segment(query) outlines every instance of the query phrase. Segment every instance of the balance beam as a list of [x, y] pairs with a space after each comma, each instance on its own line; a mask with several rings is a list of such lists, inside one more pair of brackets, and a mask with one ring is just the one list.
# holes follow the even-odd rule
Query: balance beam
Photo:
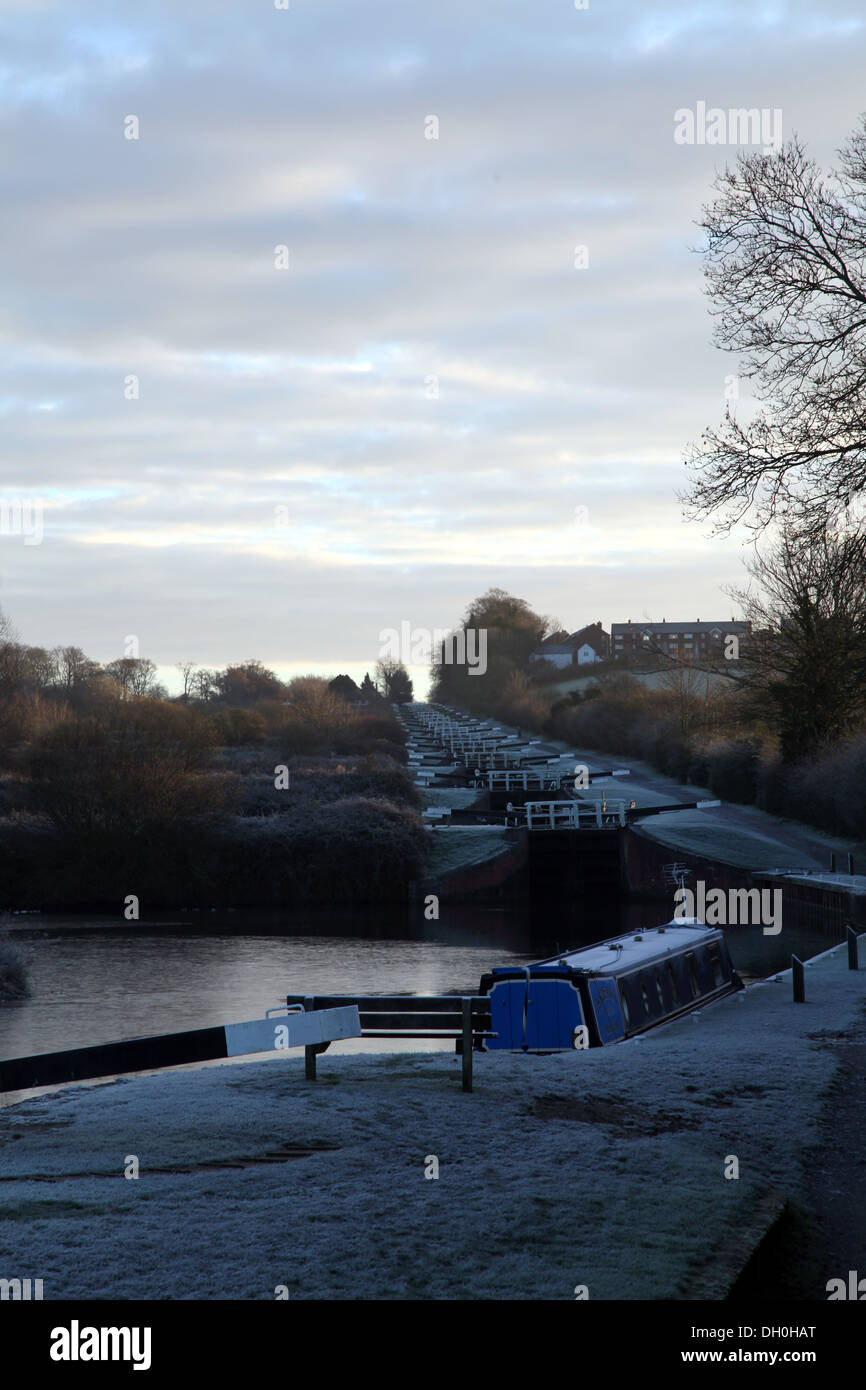
[[233, 1024], [114, 1042], [100, 1045], [0, 1061], [0, 1092], [9, 1092], [133, 1072], [156, 1070], [193, 1063], [300, 1047], [311, 1047], [361, 1035], [360, 1017], [356, 1005], [308, 1012], [293, 1010], [282, 1015]]

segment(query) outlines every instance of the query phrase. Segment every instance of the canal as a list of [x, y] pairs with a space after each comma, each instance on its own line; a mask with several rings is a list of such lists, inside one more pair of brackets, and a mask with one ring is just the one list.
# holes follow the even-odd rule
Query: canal
[[[0, 1004], [0, 1057], [6, 1058], [188, 1028], [199, 1028], [259, 1017], [287, 993], [476, 992], [482, 974], [493, 965], [520, 964], [563, 949], [664, 922], [672, 913], [669, 905], [656, 901], [598, 905], [573, 911], [465, 906], [443, 903], [440, 921], [425, 921], [421, 906], [388, 911], [329, 909], [292, 913], [176, 913], [132, 923], [101, 917], [13, 916], [5, 931], [26, 957], [31, 988], [30, 998]], [[764, 936], [759, 926], [727, 929], [733, 962], [747, 981], [789, 966], [792, 950], [806, 959], [831, 944], [819, 931], [787, 924], [779, 936]], [[335, 1051], [393, 1050], [393, 1042], [349, 1042], [333, 1046]], [[434, 1049], [446, 1045], [419, 1040], [405, 1046]]]

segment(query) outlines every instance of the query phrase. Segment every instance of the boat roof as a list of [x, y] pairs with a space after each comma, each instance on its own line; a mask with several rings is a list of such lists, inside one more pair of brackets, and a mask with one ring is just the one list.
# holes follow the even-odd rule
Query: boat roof
[[533, 962], [534, 966], [565, 965], [575, 969], [603, 975], [619, 974], [630, 968], [636, 968], [715, 940], [723, 939], [723, 933], [717, 928], [708, 927], [697, 918], [679, 918], [669, 923], [616, 937], [574, 951], [564, 952], [543, 961]]

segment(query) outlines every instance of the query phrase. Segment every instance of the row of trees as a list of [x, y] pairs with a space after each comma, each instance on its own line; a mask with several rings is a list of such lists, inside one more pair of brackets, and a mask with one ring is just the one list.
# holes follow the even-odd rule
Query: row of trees
[[85, 710], [55, 703], [53, 721], [29, 730], [27, 739], [10, 748], [0, 742], [0, 905], [44, 908], [117, 906], [131, 892], [152, 906], [284, 904], [317, 895], [323, 899], [399, 897], [420, 871], [425, 843], [416, 790], [406, 770], [405, 734], [386, 699], [347, 701], [323, 678], [309, 676], [288, 683], [285, 700], [260, 700], [253, 708], [140, 697], [103, 699]]
[[[156, 664], [148, 658], [125, 656], [103, 664], [90, 659], [78, 646], [58, 646], [50, 650], [17, 642], [8, 621], [0, 613], [0, 700], [13, 694], [36, 695], [69, 702], [76, 708], [103, 698], [134, 699], [170, 699], [167, 689], [158, 681]], [[197, 666], [190, 662], [177, 663], [183, 689], [177, 698], [182, 703], [248, 708], [264, 701], [290, 700], [296, 682], [285, 682], [258, 660], [250, 660], [221, 670]], [[332, 689], [350, 703], [404, 703], [412, 699], [412, 682], [401, 662], [378, 662], [375, 683], [368, 673], [359, 687], [349, 676], [340, 676], [330, 683]]]
[[[728, 590], [753, 628], [738, 657], [723, 663], [726, 681], [719, 671], [706, 671], [692, 658], [661, 658], [656, 683], [682, 738], [721, 723], [773, 745], [786, 765], [795, 763], [866, 728], [866, 523], [818, 531], [791, 519], [768, 546], [757, 545], [748, 566], [749, 583]], [[469, 662], [449, 660], [447, 647], [433, 674], [433, 698], [537, 729], [545, 728], [556, 701], [530, 678], [530, 655], [552, 625], [522, 600], [493, 589], [468, 606], [464, 628], [487, 626], [487, 671], [475, 675]], [[622, 677], [611, 673], [599, 678], [596, 694], [623, 690]]]
[[100, 665], [75, 646], [46, 649], [25, 645], [0, 619], [0, 905], [56, 908], [115, 907], [131, 892], [150, 906], [284, 904], [316, 896], [322, 900], [399, 898], [421, 870], [425, 841], [414, 784], [405, 772], [405, 735], [390, 706], [412, 696], [411, 680], [399, 663], [381, 664], [358, 685], [346, 674], [331, 681], [310, 674], [284, 682], [257, 659], [215, 670], [180, 662], [182, 693], [170, 699], [151, 660], [128, 656]]

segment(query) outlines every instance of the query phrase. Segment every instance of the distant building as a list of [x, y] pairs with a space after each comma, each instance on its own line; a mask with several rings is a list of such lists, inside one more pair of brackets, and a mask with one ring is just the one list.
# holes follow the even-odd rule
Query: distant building
[[697, 660], [706, 660], [714, 656], [724, 655], [726, 639], [734, 634], [740, 642], [751, 634], [751, 623], [732, 619], [706, 622], [663, 622], [614, 623], [611, 628], [611, 648], [613, 657], [637, 657], [658, 653], [673, 658], [693, 658]]
[[576, 631], [567, 637], [545, 642], [533, 652], [532, 659], [547, 661], [559, 668], [592, 664], [605, 660], [610, 655], [611, 645], [610, 634], [604, 631], [599, 621]]

